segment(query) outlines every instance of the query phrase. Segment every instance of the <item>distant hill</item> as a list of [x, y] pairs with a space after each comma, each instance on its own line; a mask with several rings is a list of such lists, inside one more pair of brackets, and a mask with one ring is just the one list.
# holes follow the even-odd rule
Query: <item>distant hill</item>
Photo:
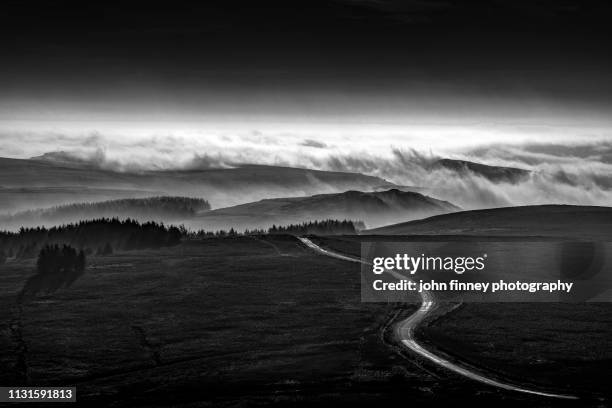
[[85, 203], [78, 203], [53, 207], [25, 211], [9, 215], [0, 215], [0, 225], [5, 228], [25, 227], [58, 225], [78, 222], [82, 220], [117, 217], [122, 219], [129, 218], [142, 222], [147, 221], [170, 222], [192, 217], [198, 213], [210, 209], [210, 205], [205, 199], [182, 197], [161, 196], [137, 199], [124, 199]]
[[164, 192], [134, 189], [124, 189], [90, 188], [82, 186], [38, 187], [4, 187], [0, 186], [0, 214], [20, 212], [24, 210], [78, 202], [90, 202], [119, 199], [128, 198], [142, 198], [163, 195]]
[[526, 206], [456, 212], [451, 214], [435, 216], [420, 220], [402, 223], [364, 231], [363, 234], [387, 235], [463, 235], [486, 236], [547, 236], [563, 238], [588, 239], [612, 239], [612, 207], [557, 205], [542, 205], [540, 206]]
[[511, 167], [492, 166], [469, 161], [449, 159], [440, 159], [433, 164], [432, 168], [443, 168], [454, 171], [460, 174], [464, 174], [470, 172], [476, 175], [481, 176], [493, 182], [498, 182], [517, 183], [529, 177], [531, 172], [528, 170]]
[[371, 226], [383, 225], [400, 220], [410, 220], [459, 210], [459, 208], [450, 203], [432, 198], [415, 192], [407, 192], [391, 189], [387, 191], [377, 192], [348, 191], [341, 193], [286, 198], [266, 199], [246, 204], [210, 211], [202, 214], [191, 221], [194, 227], [209, 229], [225, 228], [232, 226], [238, 229], [251, 228], [264, 228], [273, 224], [281, 224], [298, 223], [311, 220], [332, 219], [342, 219], [360, 220]]
[[[352, 189], [369, 190], [383, 186], [390, 189], [395, 185], [383, 179], [357, 173], [335, 172], [275, 166], [241, 165], [234, 168], [125, 172], [105, 170], [72, 162], [68, 163], [43, 157], [31, 160], [0, 158], [0, 191], [1, 196], [0, 212], [14, 211], [78, 202], [91, 201], [93, 195], [98, 200], [149, 196], [143, 192], [153, 192], [158, 195], [207, 197], [213, 207], [229, 206], [266, 198], [340, 192]], [[57, 189], [68, 192], [61, 195], [56, 194]]]
[[94, 160], [80, 158], [68, 152], [62, 151], [54, 151], [43, 153], [42, 155], [31, 157], [30, 160], [35, 161], [48, 163], [65, 167], [84, 168], [88, 168], [92, 169], [99, 168], [99, 164]]

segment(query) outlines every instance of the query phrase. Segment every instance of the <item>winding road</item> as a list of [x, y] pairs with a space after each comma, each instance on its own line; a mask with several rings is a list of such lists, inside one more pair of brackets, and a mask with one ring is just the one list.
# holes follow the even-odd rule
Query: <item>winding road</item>
[[[420, 292], [421, 300], [421, 306], [417, 311], [397, 324], [395, 328], [395, 334], [404, 346], [415, 353], [439, 366], [472, 380], [505, 390], [513, 391], [545, 397], [564, 399], [579, 399], [574, 395], [558, 394], [540, 391], [497, 380], [476, 372], [471, 369], [463, 367], [442, 357], [439, 356], [420, 345], [415, 338], [414, 332], [416, 328], [428, 315], [436, 307], [435, 299], [431, 292], [427, 291]], [[371, 264], [358, 258], [344, 255], [322, 248], [314, 243], [310, 239], [303, 237], [299, 237], [300, 241], [313, 250], [324, 255], [347, 261], [369, 265]], [[398, 279], [407, 279], [406, 277], [394, 271], [387, 270], [386, 272]]]

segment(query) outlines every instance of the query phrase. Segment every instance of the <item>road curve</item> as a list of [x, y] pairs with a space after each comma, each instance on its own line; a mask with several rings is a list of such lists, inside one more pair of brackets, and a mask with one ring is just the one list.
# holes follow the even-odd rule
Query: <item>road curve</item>
[[[420, 293], [422, 303], [419, 309], [414, 313], [397, 324], [395, 328], [395, 332], [402, 344], [413, 352], [430, 361], [444, 368], [467, 378], [501, 389], [546, 397], [564, 399], [579, 399], [572, 395], [550, 393], [531, 389], [509, 383], [496, 380], [479, 373], [475, 372], [470, 369], [462, 367], [457, 364], [437, 355], [420, 345], [416, 340], [414, 334], [415, 329], [435, 307], [435, 299], [431, 292], [425, 291]], [[370, 263], [354, 257], [344, 255], [322, 248], [314, 243], [310, 239], [303, 237], [297, 238], [308, 247], [319, 253], [335, 258], [347, 261], [369, 265]], [[407, 279], [406, 277], [394, 271], [384, 271], [399, 279]]]

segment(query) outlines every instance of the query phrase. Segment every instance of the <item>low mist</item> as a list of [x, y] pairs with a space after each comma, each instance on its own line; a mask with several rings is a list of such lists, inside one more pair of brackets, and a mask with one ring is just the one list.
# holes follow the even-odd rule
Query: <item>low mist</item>
[[[384, 137], [336, 134], [327, 138], [305, 133], [267, 133], [254, 130], [238, 134], [220, 131], [196, 137], [170, 136], [124, 137], [95, 132], [84, 136], [42, 133], [2, 135], [5, 144], [1, 150], [16, 158], [30, 154], [38, 163], [52, 163], [67, 169], [89, 169], [86, 178], [73, 178], [68, 172], [32, 182], [19, 180], [23, 171], [13, 180], [12, 176], [0, 177], [0, 194], [3, 198], [0, 211], [4, 213], [77, 202], [99, 201], [107, 199], [149, 197], [156, 195], [177, 195], [205, 199], [216, 209], [268, 198], [291, 197], [356, 190], [371, 191], [395, 187], [420, 192], [467, 209], [543, 204], [612, 205], [612, 145], [597, 128], [591, 137], [573, 137], [572, 142], [543, 136], [538, 144], [523, 138], [511, 144], [511, 133], [494, 143], [481, 143], [464, 147], [453, 145], [447, 129], [444, 137], [431, 137], [433, 149], [428, 149], [424, 137], [391, 135]], [[457, 169], [439, 165], [440, 159], [451, 159], [519, 170], [524, 176], [507, 180], [459, 164]], [[332, 176], [322, 173], [260, 166], [279, 166], [328, 171], [359, 173], [378, 178]], [[481, 128], [478, 140], [484, 140]], [[24, 145], [22, 137], [32, 142]]]

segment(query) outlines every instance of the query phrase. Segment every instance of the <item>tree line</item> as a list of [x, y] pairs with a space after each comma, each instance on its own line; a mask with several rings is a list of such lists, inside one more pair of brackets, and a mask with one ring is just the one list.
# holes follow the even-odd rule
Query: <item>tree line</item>
[[356, 234], [359, 227], [363, 226], [363, 223], [356, 222], [349, 220], [335, 220], [329, 219], [327, 220], [306, 222], [298, 224], [291, 224], [283, 226], [278, 226], [273, 225], [268, 231], [269, 234], [281, 234], [304, 235], [331, 235]]
[[125, 250], [155, 248], [176, 245], [186, 233], [185, 227], [167, 226], [161, 223], [151, 222], [141, 223], [132, 219], [120, 220], [116, 218], [103, 218], [90, 220], [53, 227], [22, 228], [17, 232], [0, 232], [0, 251], [4, 257], [34, 258], [45, 245], [68, 245], [82, 249], [87, 253], [109, 254], [114, 250]]
[[[274, 225], [267, 229], [248, 229], [240, 232], [232, 228], [225, 230], [209, 231], [202, 229], [194, 231], [187, 230], [184, 226], [167, 226], [162, 223], [150, 222], [141, 223], [132, 219], [120, 220], [116, 218], [102, 218], [48, 228], [44, 227], [26, 228], [22, 227], [18, 232], [0, 231], [0, 265], [8, 258], [33, 258], [42, 253], [49, 254], [54, 253], [56, 247], [63, 249], [63, 245], [79, 249], [85, 255], [109, 255], [118, 250], [151, 249], [176, 245], [184, 238], [197, 239], [275, 234], [306, 235], [328, 235], [355, 234], [365, 226], [361, 221], [341, 220], [322, 220], [279, 226]], [[66, 253], [65, 258], [73, 256]]]
[[40, 251], [37, 260], [37, 270], [39, 274], [75, 273], [82, 273], [85, 269], [86, 261], [86, 257], [83, 250], [78, 251], [73, 247], [66, 245], [60, 246], [56, 244], [54, 245], [45, 245]]
[[319, 220], [281, 226], [274, 225], [266, 229], [246, 229], [241, 232], [235, 229], [211, 231], [202, 229], [194, 231], [187, 232], [187, 238], [194, 239], [202, 239], [220, 237], [249, 236], [272, 234], [307, 235], [330, 235], [355, 234], [366, 226], [360, 221], [327, 219], [329, 220]]

